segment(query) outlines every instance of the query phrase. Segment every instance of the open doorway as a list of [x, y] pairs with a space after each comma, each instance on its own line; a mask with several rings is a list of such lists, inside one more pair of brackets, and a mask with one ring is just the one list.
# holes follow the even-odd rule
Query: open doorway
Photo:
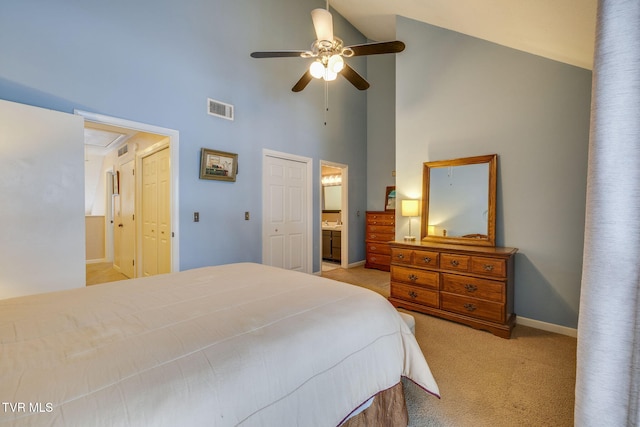
[[320, 204], [321, 232], [321, 271], [328, 271], [337, 267], [347, 268], [349, 264], [348, 255], [348, 165], [320, 160], [320, 192], [321, 200]]
[[[94, 284], [179, 270], [177, 169], [178, 163], [178, 131], [86, 112], [75, 111], [85, 118], [85, 200], [87, 284]], [[150, 189], [154, 189], [154, 194], [149, 193]]]

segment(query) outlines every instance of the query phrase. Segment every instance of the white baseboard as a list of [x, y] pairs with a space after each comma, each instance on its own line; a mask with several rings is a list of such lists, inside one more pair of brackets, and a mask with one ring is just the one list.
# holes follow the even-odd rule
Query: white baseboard
[[361, 266], [365, 264], [365, 262], [364, 260], [353, 263], [349, 264], [348, 264], [347, 268], [353, 268]]
[[522, 317], [518, 316], [516, 319], [517, 324], [530, 327], [564, 335], [572, 337], [577, 338], [577, 329], [549, 323], [527, 318]]
[[104, 263], [110, 261], [106, 258], [100, 258], [102, 259], [98, 259], [86, 260], [85, 263], [87, 264]]

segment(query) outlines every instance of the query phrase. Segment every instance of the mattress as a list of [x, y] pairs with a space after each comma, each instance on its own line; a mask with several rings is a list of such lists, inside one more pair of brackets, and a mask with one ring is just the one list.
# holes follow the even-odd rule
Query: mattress
[[393, 307], [381, 295], [362, 288], [311, 275], [252, 263], [240, 263], [204, 268], [65, 291], [0, 300], [0, 425], [33, 426], [110, 426], [117, 425], [174, 426], [178, 425], [255, 426], [292, 425], [337, 426], [370, 397], [397, 384], [401, 377], [407, 377], [429, 393], [438, 396], [438, 387], [414, 336]]

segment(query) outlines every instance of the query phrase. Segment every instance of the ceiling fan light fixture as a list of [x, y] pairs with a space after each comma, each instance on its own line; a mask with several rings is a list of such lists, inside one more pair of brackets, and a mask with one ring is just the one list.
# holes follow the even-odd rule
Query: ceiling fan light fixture
[[318, 79], [324, 77], [325, 73], [325, 68], [323, 64], [320, 61], [316, 60], [310, 66], [309, 71], [310, 73], [313, 77]]
[[337, 77], [337, 73], [332, 71], [328, 68], [324, 69], [326, 70], [324, 75], [323, 77], [325, 81], [332, 81], [336, 79]]
[[329, 58], [328, 63], [328, 69], [335, 73], [339, 73], [343, 68], [344, 66], [344, 62], [343, 58], [339, 55], [338, 54], [334, 54]]

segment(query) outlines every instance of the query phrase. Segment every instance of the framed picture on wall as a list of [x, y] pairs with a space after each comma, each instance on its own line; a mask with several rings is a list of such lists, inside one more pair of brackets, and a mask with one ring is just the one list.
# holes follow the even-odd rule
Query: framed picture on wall
[[218, 151], [202, 148], [201, 153], [200, 179], [204, 179], [230, 181], [236, 181], [236, 177], [238, 170], [238, 154]]
[[396, 205], [396, 197], [395, 186], [388, 186], [387, 188], [386, 186], [385, 207], [385, 211], [395, 211]]
[[114, 195], [118, 195], [119, 193], [119, 177], [120, 173], [121, 172], [117, 171], [114, 173], [112, 173], [112, 194]]

